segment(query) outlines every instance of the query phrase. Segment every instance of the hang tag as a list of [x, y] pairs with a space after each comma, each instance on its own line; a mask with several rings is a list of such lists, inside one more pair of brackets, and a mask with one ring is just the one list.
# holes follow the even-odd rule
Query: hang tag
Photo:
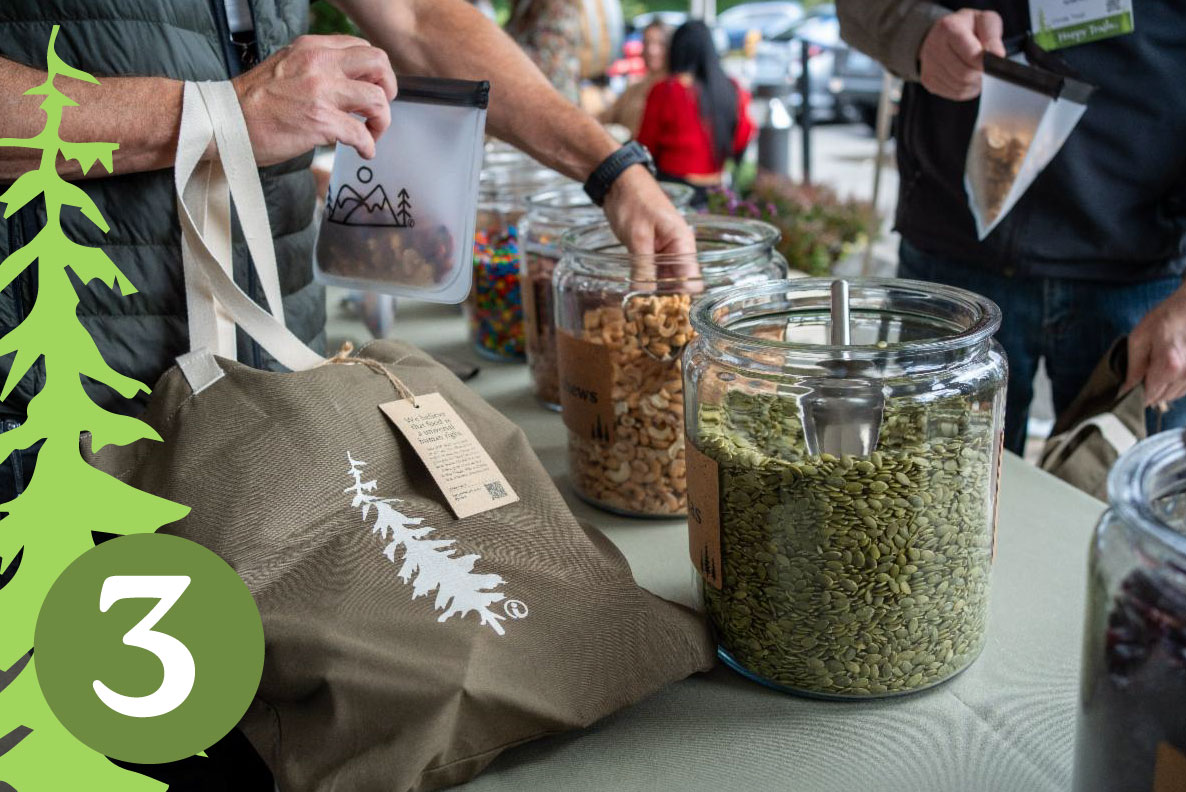
[[505, 477], [462, 419], [439, 392], [415, 396], [415, 406], [409, 398], [380, 404], [380, 408], [402, 433], [425, 464], [457, 517], [461, 519], [516, 502], [519, 498]]
[[685, 438], [685, 450], [687, 481], [687, 503], [689, 531], [689, 547], [691, 560], [705, 581], [716, 589], [722, 589], [721, 528], [720, 524], [719, 471], [717, 463], [698, 449], [690, 438]]
[[1131, 0], [1030, 0], [1031, 27], [1034, 42], [1043, 49], [1048, 51], [1087, 43], [1133, 32], [1135, 27]]

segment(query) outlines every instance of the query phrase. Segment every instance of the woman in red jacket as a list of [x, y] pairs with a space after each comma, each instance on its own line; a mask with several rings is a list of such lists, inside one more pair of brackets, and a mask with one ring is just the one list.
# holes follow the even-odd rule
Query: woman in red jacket
[[708, 187], [721, 185], [725, 163], [743, 154], [755, 131], [748, 114], [749, 95], [724, 74], [708, 28], [702, 21], [691, 21], [681, 26], [672, 36], [669, 53], [670, 77], [655, 85], [648, 96], [641, 127], [637, 139], [651, 151], [662, 179], [690, 183], [702, 195]]

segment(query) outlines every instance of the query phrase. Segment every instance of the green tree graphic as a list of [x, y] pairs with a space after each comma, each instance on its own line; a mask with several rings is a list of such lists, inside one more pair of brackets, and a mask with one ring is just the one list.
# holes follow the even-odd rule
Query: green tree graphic
[[0, 507], [8, 516], [0, 522], [0, 569], [12, 578], [0, 592], [0, 670], [0, 709], [0, 779], [20, 791], [77, 789], [146, 792], [165, 788], [157, 782], [121, 769], [73, 738], [56, 720], [42, 698], [31, 661], [24, 663], [33, 641], [35, 621], [46, 592], [64, 568], [93, 545], [92, 530], [117, 534], [150, 533], [186, 515], [188, 508], [144, 493], [90, 467], [80, 455], [80, 441], [88, 431], [94, 448], [160, 437], [143, 422], [102, 410], [84, 393], [82, 376], [104, 384], [128, 398], [147, 387], [109, 368], [77, 316], [79, 299], [68, 274], [71, 270], [84, 285], [96, 279], [126, 296], [136, 291], [103, 250], [74, 243], [64, 232], [61, 221], [62, 207], [74, 207], [105, 233], [110, 228], [86, 192], [57, 175], [58, 156], [77, 161], [85, 174], [98, 162], [111, 173], [115, 143], [62, 141], [59, 134], [63, 110], [77, 104], [54, 86], [57, 77], [96, 83], [96, 78], [65, 63], [55, 53], [56, 25], [48, 46], [48, 79], [25, 93], [40, 96], [47, 123], [39, 134], [29, 139], [0, 139], [0, 146], [41, 150], [40, 167], [21, 176], [0, 197], [6, 218], [43, 195], [47, 221], [35, 238], [0, 262], [0, 290], [9, 287], [25, 269], [36, 266], [37, 292], [34, 307], [19, 325], [0, 339], [0, 355], [16, 354], [0, 397], [4, 400], [39, 358], [44, 360], [45, 384], [28, 405], [28, 419], [20, 428], [0, 434], [0, 460], [42, 442], [34, 476], [21, 496]]

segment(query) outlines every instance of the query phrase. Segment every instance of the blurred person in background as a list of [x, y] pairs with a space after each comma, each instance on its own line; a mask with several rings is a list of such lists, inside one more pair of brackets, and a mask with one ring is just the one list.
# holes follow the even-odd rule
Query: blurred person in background
[[573, 103], [578, 102], [580, 91], [581, 67], [579, 51], [582, 39], [582, 17], [584, 10], [582, 0], [512, 0], [510, 16], [505, 29], [560, 94]]
[[651, 151], [662, 180], [683, 182], [697, 189], [695, 205], [705, 205], [707, 188], [722, 185], [726, 163], [741, 158], [756, 130], [748, 114], [750, 95], [724, 74], [709, 28], [700, 20], [684, 23], [671, 38], [668, 62], [669, 76], [656, 84], [649, 93], [637, 139]]
[[618, 99], [605, 111], [599, 115], [599, 120], [607, 124], [618, 124], [628, 129], [633, 137], [638, 137], [648, 96], [653, 87], [668, 76], [668, 55], [671, 32], [669, 26], [657, 20], [648, 25], [643, 31], [643, 48], [642, 55], [646, 70], [645, 74], [637, 81], [628, 86]]
[[[1144, 382], [1149, 432], [1186, 424], [1186, 366], [1186, 149], [1182, 145], [1186, 121], [1186, 103], [1179, 101], [1186, 78], [1186, 6], [1181, 0], [1132, 0], [1135, 31], [1060, 49], [1055, 54], [1070, 72], [1096, 87], [1084, 116], [1061, 150], [997, 227], [979, 241], [963, 188], [966, 154], [978, 110], [985, 52], [1005, 55], [1005, 42], [1023, 36], [1031, 25], [1027, 0], [836, 0], [843, 38], [906, 80], [898, 118], [897, 153], [900, 185], [895, 227], [901, 234], [899, 276], [963, 287], [996, 301], [1004, 314], [997, 338], [1007, 353], [1010, 368], [1005, 421], [1005, 447], [1019, 454], [1024, 450], [1035, 373], [1042, 359], [1050, 376], [1055, 414], [1063, 414], [1087, 382], [1096, 364], [1119, 337], [1128, 334], [1128, 388]], [[1168, 402], [1169, 412], [1151, 408]]]

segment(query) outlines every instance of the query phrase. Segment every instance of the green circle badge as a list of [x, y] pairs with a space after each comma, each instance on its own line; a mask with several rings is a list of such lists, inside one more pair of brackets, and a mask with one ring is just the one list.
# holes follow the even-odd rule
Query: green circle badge
[[41, 608], [35, 631], [34, 663], [45, 700], [64, 727], [86, 746], [114, 758], [143, 765], [176, 761], [206, 749], [228, 733], [242, 717], [259, 686], [265, 646], [260, 616], [252, 596], [235, 571], [214, 553], [186, 539], [162, 534], [141, 534], [112, 539], [83, 554], [64, 571], [51, 588]]

